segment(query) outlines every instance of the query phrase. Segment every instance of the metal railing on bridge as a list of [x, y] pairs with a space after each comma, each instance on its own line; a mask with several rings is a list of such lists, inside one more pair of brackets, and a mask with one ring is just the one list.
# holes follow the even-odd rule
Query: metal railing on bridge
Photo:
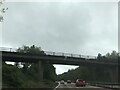
[[44, 51], [47, 55], [51, 55], [60, 56], [72, 57], [81, 58], [92, 59], [96, 59], [96, 56], [83, 55], [77, 54], [65, 53], [60, 52], [56, 52]]
[[12, 52], [16, 52], [17, 50], [17, 48], [4, 47], [0, 47], [0, 51], [5, 51]]
[[[92, 59], [96, 59], [96, 56], [92, 56], [86, 55], [76, 54], [66, 53], [58, 52], [44, 51], [45, 54], [48, 55], [60, 56], [71, 57], [79, 58]], [[15, 52], [17, 51], [17, 48], [13, 48], [5, 47], [0, 47], [0, 51], [4, 51]]]

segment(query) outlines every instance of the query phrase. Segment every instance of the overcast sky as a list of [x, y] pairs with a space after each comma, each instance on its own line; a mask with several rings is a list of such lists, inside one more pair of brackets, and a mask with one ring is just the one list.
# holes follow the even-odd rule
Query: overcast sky
[[[79, 54], [88, 55], [96, 55], [99, 53], [103, 54], [103, 55], [114, 50], [118, 51], [118, 8], [117, 3], [103, 2], [99, 3], [95, 2], [87, 3], [79, 3], [81, 2], [76, 3], [72, 3], [56, 2], [37, 2], [39, 3], [31, 2], [14, 2], [10, 2], [5, 4], [5, 6], [9, 8], [8, 9], [5, 15], [5, 19], [3, 23], [2, 40], [2, 46], [6, 46], [16, 48], [14, 47], [19, 47], [23, 45], [33, 45], [40, 46], [43, 50], [48, 51], [63, 52]], [[62, 73], [67, 70], [71, 68], [75, 68], [76, 67], [66, 66], [55, 66], [58, 74]]]

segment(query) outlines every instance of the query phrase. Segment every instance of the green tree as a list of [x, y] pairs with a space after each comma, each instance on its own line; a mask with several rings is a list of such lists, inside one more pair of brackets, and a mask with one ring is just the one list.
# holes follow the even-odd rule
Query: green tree
[[[42, 51], [41, 47], [36, 47], [38, 46], [33, 45], [29, 47], [30, 46], [23, 45], [23, 46], [18, 48], [17, 51], [17, 52], [24, 53], [37, 54], [44, 54], [44, 51]], [[28, 69], [30, 65], [31, 67], [31, 64], [29, 63], [21, 63], [21, 65], [23, 65], [24, 70]]]
[[25, 79], [24, 77], [24, 74], [22, 73], [20, 69], [19, 69], [14, 66], [5, 64], [4, 62], [2, 65], [2, 80], [3, 78], [2, 83], [8, 84], [10, 88], [11, 87], [21, 87], [22, 86], [22, 82], [23, 84]]
[[6, 0], [1, 0], [0, 3], [0, 22], [2, 22], [4, 18], [3, 17], [3, 13], [5, 13], [8, 8], [4, 8], [3, 6], [3, 2]]
[[118, 54], [114, 49], [111, 54], [111, 58], [115, 58], [118, 57]]
[[[30, 46], [27, 46], [25, 45], [17, 49], [17, 52], [24, 53], [32, 54], [37, 55], [45, 55], [44, 51], [40, 48], [42, 47], [38, 47], [34, 45], [33, 45], [29, 47]], [[44, 79], [55, 81], [56, 80], [56, 76], [55, 69], [53, 65], [48, 63], [45, 63], [45, 65], [43, 65], [44, 71], [43, 76], [44, 74]], [[36, 73], [34, 74], [38, 73], [38, 64], [32, 63], [33, 64], [29, 63], [21, 63], [23, 66], [23, 71], [32, 75], [32, 73]]]
[[102, 59], [102, 54], [98, 53], [97, 59], [99, 60]]
[[108, 58], [110, 58], [110, 53], [107, 53], [106, 56]]

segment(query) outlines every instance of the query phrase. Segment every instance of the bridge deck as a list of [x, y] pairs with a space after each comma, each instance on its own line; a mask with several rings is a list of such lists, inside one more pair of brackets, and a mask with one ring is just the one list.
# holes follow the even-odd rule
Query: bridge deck
[[61, 64], [76, 65], [89, 65], [87, 64], [92, 65], [105, 65], [112, 66], [110, 65], [115, 66], [119, 64], [116, 62], [111, 62], [107, 60], [99, 60], [91, 58], [77, 57], [70, 56], [60, 55], [62, 56], [58, 55], [54, 54], [55, 53], [51, 54], [30, 54], [26, 53], [10, 52], [3, 51], [1, 52], [0, 53], [2, 53], [2, 61], [6, 61], [19, 62], [31, 62], [35, 63], [39, 61], [40, 60], [44, 62], [55, 64]]

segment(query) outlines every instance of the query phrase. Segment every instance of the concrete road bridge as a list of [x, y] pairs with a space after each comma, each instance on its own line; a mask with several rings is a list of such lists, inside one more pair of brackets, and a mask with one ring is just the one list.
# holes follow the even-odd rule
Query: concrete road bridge
[[113, 61], [105, 60], [96, 60], [98, 59], [94, 56], [79, 55], [77, 54], [64, 53], [52, 52], [44, 51], [44, 54], [35, 54], [15, 52], [11, 52], [11, 50], [9, 51], [0, 51], [0, 53], [2, 57], [2, 61], [20, 62], [38, 63], [38, 65], [39, 79], [42, 80], [43, 78], [43, 66], [45, 63], [56, 64], [68, 65], [72, 65], [87, 66], [92, 67], [94, 68], [99, 66], [100, 67], [105, 67], [105, 70], [109, 71], [111, 77], [114, 82], [115, 78], [116, 78], [117, 81], [118, 77], [118, 66], [120, 66], [117, 61], [111, 60]]

